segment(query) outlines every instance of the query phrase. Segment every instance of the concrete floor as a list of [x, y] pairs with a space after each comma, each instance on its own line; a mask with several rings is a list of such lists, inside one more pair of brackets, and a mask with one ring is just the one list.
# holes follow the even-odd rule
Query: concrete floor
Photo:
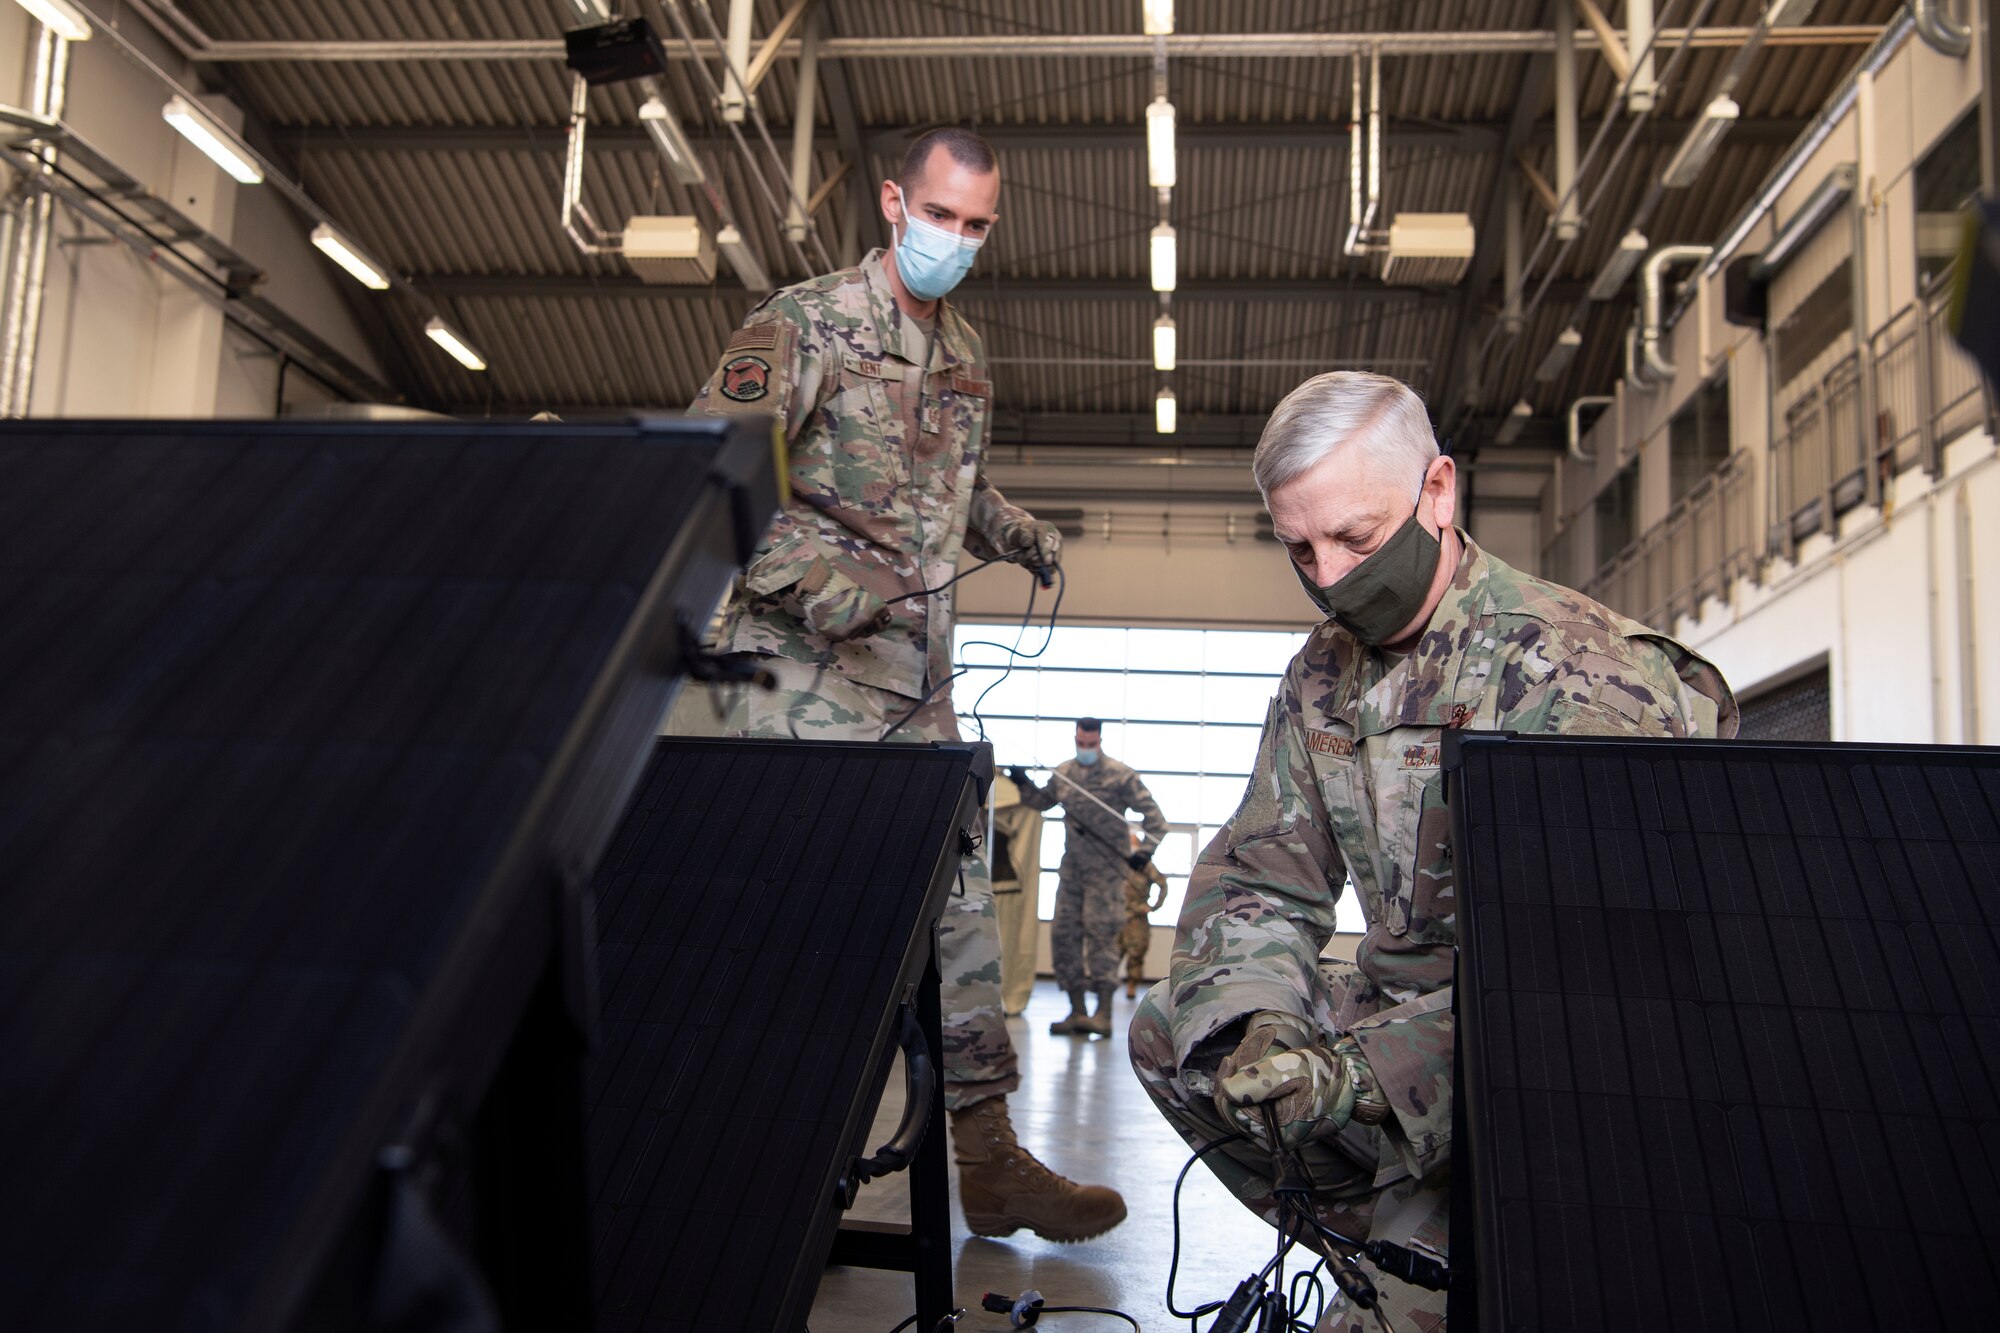
[[[1166, 1312], [1166, 1281], [1172, 1242], [1170, 1212], [1173, 1182], [1190, 1153], [1153, 1107], [1129, 1068], [1124, 1030], [1134, 1004], [1118, 993], [1111, 1039], [1051, 1037], [1046, 1026], [1068, 1010], [1052, 982], [1040, 981], [1024, 1016], [1008, 1020], [1022, 1068], [1022, 1087], [1008, 1101], [1021, 1142], [1052, 1168], [1080, 1182], [1109, 1184], [1125, 1195], [1129, 1217], [1118, 1228], [1093, 1241], [1067, 1245], [1043, 1241], [1025, 1230], [1000, 1241], [969, 1237], [957, 1207], [954, 1167], [953, 1216], [957, 1302], [971, 1311], [958, 1327], [968, 1332], [1006, 1329], [1006, 1318], [978, 1309], [980, 1294], [1038, 1289], [1050, 1305], [1099, 1305], [1125, 1310], [1150, 1331], [1183, 1326]], [[1176, 1295], [1181, 1308], [1228, 1297], [1239, 1282], [1270, 1258], [1275, 1233], [1223, 1190], [1204, 1167], [1194, 1169], [1182, 1194], [1183, 1251]], [[861, 1269], [828, 1268], [810, 1316], [812, 1333], [885, 1333], [915, 1308], [907, 1275]], [[907, 1221], [907, 1186], [894, 1177], [865, 1191], [853, 1216]], [[1102, 1315], [1047, 1315], [1036, 1328], [1091, 1333], [1127, 1327]], [[871, 1144], [886, 1140], [900, 1118], [901, 1072], [892, 1076]]]

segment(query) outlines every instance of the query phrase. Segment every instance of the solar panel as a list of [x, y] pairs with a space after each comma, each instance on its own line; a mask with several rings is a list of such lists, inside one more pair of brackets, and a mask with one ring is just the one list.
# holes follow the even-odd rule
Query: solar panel
[[985, 747], [669, 738], [659, 742], [641, 791], [599, 870], [597, 931], [605, 1007], [592, 1071], [589, 1131], [599, 1329], [626, 1331], [803, 1328], [839, 1220], [835, 1183], [860, 1152], [891, 1051], [892, 1021], [929, 955], [931, 929], [959, 866], [958, 832], [980, 809], [972, 775]]
[[676, 614], [702, 621], [775, 503], [770, 441], [748, 425], [680, 421], [604, 427], [33, 422], [0, 431], [0, 1137], [0, 1325], [22, 1329], [250, 1328], [286, 1325], [356, 1206], [381, 1146], [407, 1133], [419, 1102], [474, 1107], [555, 947], [561, 874], [586, 877], [612, 830], [680, 669]]
[[2000, 1303], [2000, 893], [2000, 751], [1954, 748], [1537, 738], [1447, 733], [1460, 923], [1461, 1102], [1470, 1161], [1480, 1326], [1491, 1330], [1846, 1329], [1979, 1326]]

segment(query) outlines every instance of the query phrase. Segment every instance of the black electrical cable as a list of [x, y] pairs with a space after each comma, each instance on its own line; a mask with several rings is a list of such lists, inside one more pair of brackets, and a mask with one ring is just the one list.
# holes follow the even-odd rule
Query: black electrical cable
[[[967, 1313], [966, 1309], [959, 1308], [941, 1318], [933, 1328], [932, 1333], [940, 1333], [946, 1329], [955, 1329], [958, 1321]], [[915, 1324], [919, 1316], [913, 1312], [888, 1331], [888, 1333], [899, 1333]]]
[[992, 565], [1004, 562], [1015, 561], [1015, 553], [1010, 553], [993, 557], [959, 572], [942, 584], [934, 588], [922, 588], [887, 599], [884, 605], [892, 605], [900, 601], [922, 596], [935, 595], [948, 589], [963, 579]]
[[1196, 1150], [1179, 1173], [1174, 1186], [1171, 1209], [1173, 1240], [1166, 1295], [1166, 1302], [1169, 1313], [1174, 1317], [1195, 1320], [1222, 1308], [1224, 1301], [1210, 1302], [1191, 1311], [1183, 1311], [1175, 1304], [1175, 1290], [1181, 1246], [1180, 1202], [1185, 1180], [1196, 1163], [1209, 1153], [1234, 1142], [1249, 1141], [1247, 1135], [1236, 1133], [1213, 1141]]
[[986, 698], [992, 691], [1004, 683], [1020, 660], [1034, 660], [1044, 655], [1052, 644], [1054, 631], [1066, 587], [1066, 575], [1058, 564], [1055, 568], [1056, 580], [1056, 595], [1049, 614], [1047, 631], [1042, 645], [1032, 652], [1022, 652], [1018, 646], [1021, 634], [1025, 634], [1032, 616], [1036, 589], [1032, 586], [1028, 611], [1016, 636], [1015, 646], [1008, 646], [985, 640], [970, 641], [960, 649], [980, 646], [993, 647], [1009, 654], [1008, 662], [1000, 677], [987, 686], [974, 701], [970, 713], [982, 741], [986, 739], [984, 724], [980, 712]]
[[[981, 693], [971, 712], [980, 740], [986, 740], [984, 725], [978, 714], [979, 703], [1010, 674], [1017, 659], [1033, 659], [1045, 653], [1052, 639], [1066, 581], [1060, 566], [1056, 565], [1057, 594], [1049, 614], [1048, 634], [1042, 646], [1031, 653], [1024, 653], [1007, 645], [985, 640], [974, 640], [960, 646], [962, 655], [964, 648], [986, 646], [1009, 654], [1009, 660], [999, 679]], [[908, 722], [945, 688], [969, 671], [971, 667], [961, 667], [933, 685], [907, 710], [882, 732], [878, 739], [886, 740]], [[1026, 633], [1034, 618], [1036, 587], [1031, 583], [1030, 598], [1016, 637]], [[952, 581], [996, 563], [1006, 557], [998, 557], [955, 576]]]
[[1042, 1306], [1040, 1313], [1044, 1315], [1067, 1313], [1092, 1313], [1114, 1317], [1123, 1320], [1139, 1333], [1143, 1333], [1142, 1327], [1134, 1317], [1123, 1311], [1105, 1307], [1079, 1306]]

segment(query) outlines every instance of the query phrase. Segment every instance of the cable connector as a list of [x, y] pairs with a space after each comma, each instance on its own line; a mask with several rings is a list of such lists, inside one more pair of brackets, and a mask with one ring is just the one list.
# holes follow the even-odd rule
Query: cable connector
[[1024, 1291], [1017, 1299], [991, 1292], [982, 1295], [981, 1306], [985, 1311], [1008, 1315], [1010, 1327], [1025, 1328], [1033, 1326], [1040, 1316], [1045, 1302], [1039, 1290]]
[[1263, 1310], [1265, 1291], [1261, 1275], [1253, 1275], [1242, 1282], [1221, 1309], [1210, 1328], [1210, 1333], [1244, 1333]]
[[1435, 1291], [1446, 1291], [1450, 1283], [1450, 1271], [1446, 1264], [1410, 1248], [1391, 1242], [1369, 1241], [1362, 1249], [1370, 1261], [1383, 1272], [1410, 1284]]

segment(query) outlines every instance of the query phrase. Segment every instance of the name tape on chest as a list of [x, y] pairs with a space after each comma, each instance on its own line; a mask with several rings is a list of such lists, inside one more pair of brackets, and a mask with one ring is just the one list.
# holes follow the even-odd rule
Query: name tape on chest
[[1306, 732], [1306, 741], [1308, 749], [1315, 753], [1343, 758], [1352, 758], [1355, 752], [1355, 742], [1350, 738], [1339, 736], [1329, 732], [1310, 728]]

